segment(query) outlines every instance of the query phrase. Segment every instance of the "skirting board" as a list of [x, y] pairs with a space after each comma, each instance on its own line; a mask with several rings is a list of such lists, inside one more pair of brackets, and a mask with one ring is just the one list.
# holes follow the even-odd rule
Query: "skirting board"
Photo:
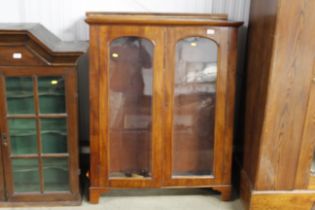
[[241, 199], [244, 204], [246, 210], [311, 210], [313, 205], [315, 201], [315, 190], [303, 190], [281, 191], [256, 191], [252, 189], [251, 184], [245, 172], [242, 170], [241, 177]]

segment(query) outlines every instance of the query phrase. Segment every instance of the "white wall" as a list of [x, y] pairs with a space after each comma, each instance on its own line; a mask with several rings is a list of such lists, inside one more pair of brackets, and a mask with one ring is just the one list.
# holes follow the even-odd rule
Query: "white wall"
[[[60, 38], [66, 41], [77, 40], [88, 40], [88, 27], [84, 21], [86, 11], [114, 11], [145, 12], [175, 12], [206, 13], [227, 13], [230, 19], [237, 20], [241, 20], [245, 22], [245, 27], [240, 30], [239, 43], [238, 82], [237, 88], [240, 89], [243, 82], [243, 72], [246, 37], [246, 27], [248, 23], [249, 10], [250, 0], [8, 0], [0, 6], [0, 22], [38, 22], [42, 24]], [[81, 71], [80, 83], [85, 85], [80, 85], [80, 104], [82, 109], [80, 113], [80, 138], [84, 141], [88, 139], [88, 99], [86, 86], [87, 82], [86, 60], [82, 60]], [[237, 97], [239, 102], [241, 97]]]
[[230, 19], [237, 20], [244, 20], [246, 25], [248, 21], [248, 15], [250, 0], [9, 0], [2, 4], [0, 8], [0, 22], [37, 22], [41, 23], [52, 32], [65, 41], [74, 40], [88, 40], [88, 28], [84, 21], [86, 11], [105, 11], [158, 12], [181, 12], [204, 13], [209, 13], [213, 12], [218, 13], [228, 13]]

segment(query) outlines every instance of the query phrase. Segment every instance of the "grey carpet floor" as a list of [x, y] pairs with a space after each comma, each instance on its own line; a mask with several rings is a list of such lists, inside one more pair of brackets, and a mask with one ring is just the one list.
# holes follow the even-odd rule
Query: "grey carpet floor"
[[[221, 202], [219, 194], [207, 189], [170, 189], [164, 190], [114, 190], [103, 195], [100, 200], [100, 203], [96, 205], [89, 204], [86, 200], [83, 201], [81, 206], [75, 207], [42, 207], [36, 208], [32, 207], [20, 208], [14, 208], [16, 210], [29, 210], [33, 209], [44, 210], [70, 210], [74, 209], [85, 210], [243, 210], [243, 206], [238, 198], [234, 198], [231, 202]], [[4, 209], [13, 209], [13, 208], [1, 208]]]

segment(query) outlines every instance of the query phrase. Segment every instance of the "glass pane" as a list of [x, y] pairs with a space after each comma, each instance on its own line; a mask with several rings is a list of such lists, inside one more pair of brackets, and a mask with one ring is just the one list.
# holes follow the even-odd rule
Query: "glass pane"
[[37, 152], [37, 143], [36, 124], [35, 119], [12, 119], [8, 120], [9, 131], [11, 144], [11, 152], [13, 155], [30, 154], [36, 154]]
[[7, 77], [6, 80], [6, 89], [7, 105], [8, 113], [11, 114], [34, 114], [34, 100], [33, 85], [33, 81], [31, 77]]
[[14, 191], [17, 192], [39, 192], [40, 190], [40, 184], [39, 173], [38, 160], [36, 159], [12, 159], [13, 175]]
[[69, 191], [69, 178], [68, 159], [66, 158], [46, 158], [44, 159], [43, 160], [43, 165], [44, 185], [44, 191]]
[[67, 153], [67, 123], [65, 118], [60, 118], [62, 119], [41, 119], [41, 132], [42, 148], [42, 152], [45, 153]]
[[147, 40], [135, 37], [127, 37], [114, 40], [111, 44], [110, 49], [110, 91], [109, 95], [110, 103], [110, 117], [109, 121], [110, 125], [110, 177], [142, 178], [151, 176], [151, 134], [152, 110], [151, 106], [152, 102], [152, 76], [153, 78], [152, 64], [153, 44]]
[[39, 101], [40, 113], [65, 113], [65, 89], [64, 78], [62, 77], [40, 77], [39, 76], [38, 81]]
[[213, 166], [214, 127], [216, 86], [217, 64], [217, 47], [216, 43], [206, 38], [192, 37], [179, 41], [176, 46], [176, 60], [174, 100], [173, 141], [173, 176], [211, 175]]

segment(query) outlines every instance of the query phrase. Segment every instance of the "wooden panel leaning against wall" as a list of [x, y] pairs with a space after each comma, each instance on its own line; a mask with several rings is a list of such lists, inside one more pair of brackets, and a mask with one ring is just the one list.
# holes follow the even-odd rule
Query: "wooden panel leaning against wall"
[[276, 209], [309, 210], [315, 200], [315, 191], [309, 190], [310, 180], [310, 171], [315, 142], [314, 135], [315, 128], [314, 119], [314, 76], [315, 28], [311, 26], [315, 25], [315, 2], [311, 0], [302, 1], [296, 0], [288, 2], [280, 0], [275, 1], [271, 0], [266, 1], [252, 0], [249, 30], [247, 75], [246, 117], [244, 151], [244, 161], [241, 182], [241, 192], [242, 198], [245, 202], [247, 209], [260, 210]]
[[81, 203], [81, 197], [79, 187], [78, 136], [78, 109], [77, 78], [76, 65], [77, 59], [87, 50], [87, 43], [64, 43], [39, 24], [0, 24], [0, 130], [1, 134], [0, 175], [0, 206], [21, 206], [32, 205], [36, 206], [59, 205], [77, 205]]

